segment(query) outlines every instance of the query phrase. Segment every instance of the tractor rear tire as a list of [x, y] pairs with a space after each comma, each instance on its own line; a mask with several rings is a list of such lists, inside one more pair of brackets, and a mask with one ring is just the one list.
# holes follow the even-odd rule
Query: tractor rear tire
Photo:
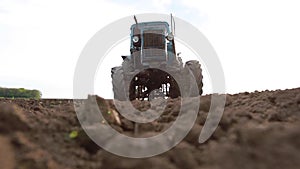
[[113, 67], [111, 71], [112, 81], [113, 87], [114, 99], [122, 101], [125, 101], [126, 99], [126, 90], [125, 81], [123, 73], [123, 69], [120, 67]]
[[[197, 86], [190, 86], [190, 96], [192, 97], [201, 96], [203, 92], [202, 86], [203, 88], [203, 83], [202, 81], [203, 79], [201, 66], [198, 61], [194, 60], [191, 60], [186, 62], [185, 67], [187, 69], [192, 73], [193, 77], [190, 78], [190, 80], [195, 80], [197, 85], [198, 89], [194, 88]], [[197, 90], [198, 92], [198, 93], [196, 92]]]

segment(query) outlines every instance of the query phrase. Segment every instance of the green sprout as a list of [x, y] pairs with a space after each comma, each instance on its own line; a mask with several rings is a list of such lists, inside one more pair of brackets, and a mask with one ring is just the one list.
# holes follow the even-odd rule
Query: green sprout
[[71, 133], [70, 131], [69, 138], [74, 139], [78, 136], [78, 131], [72, 131]]

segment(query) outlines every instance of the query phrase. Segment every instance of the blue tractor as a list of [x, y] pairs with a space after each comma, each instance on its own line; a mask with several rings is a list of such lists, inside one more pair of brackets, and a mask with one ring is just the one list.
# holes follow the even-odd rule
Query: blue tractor
[[[118, 100], [150, 100], [157, 97], [170, 98], [184, 97], [184, 93], [189, 93], [189, 96], [198, 96], [202, 94], [202, 71], [199, 62], [195, 60], [188, 61], [183, 65], [182, 60], [176, 52], [173, 32], [174, 24], [173, 26], [174, 20], [171, 14], [171, 26], [166, 22], [159, 21], [153, 22], [146, 22], [138, 23], [136, 18], [134, 15], [135, 23], [130, 27], [131, 33], [130, 56], [122, 56], [123, 61], [122, 66], [114, 67], [111, 70], [112, 83], [113, 85], [114, 98]], [[196, 85], [190, 85], [191, 78], [195, 79]], [[179, 80], [181, 84], [184, 84], [182, 89], [178, 84]], [[198, 90], [194, 90], [195, 86]], [[183, 90], [187, 92], [179, 92]]]

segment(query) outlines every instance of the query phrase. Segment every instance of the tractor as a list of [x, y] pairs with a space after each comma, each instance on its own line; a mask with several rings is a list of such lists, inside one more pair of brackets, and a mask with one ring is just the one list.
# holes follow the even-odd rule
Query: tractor
[[[135, 15], [134, 18], [135, 22], [130, 29], [130, 55], [126, 56], [122, 56], [123, 61], [121, 66], [111, 68], [111, 73], [114, 96], [114, 99], [122, 101], [129, 100], [149, 100], [160, 97], [163, 98], [173, 98], [189, 96], [195, 97], [202, 95], [202, 73], [201, 66], [197, 60], [189, 60], [184, 65], [180, 56], [176, 52], [174, 36], [175, 32], [175, 21], [171, 14], [171, 26], [165, 21], [144, 22], [138, 23]], [[191, 81], [192, 77], [197, 85], [191, 85], [190, 81]], [[182, 87], [179, 86], [178, 82], [185, 85]]]

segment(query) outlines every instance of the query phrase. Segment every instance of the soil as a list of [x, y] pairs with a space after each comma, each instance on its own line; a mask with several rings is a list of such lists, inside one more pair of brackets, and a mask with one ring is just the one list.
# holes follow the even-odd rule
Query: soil
[[[199, 135], [207, 116], [210, 105], [210, 95], [202, 96], [199, 112], [195, 125], [184, 140], [171, 150], [155, 157], [140, 159], [131, 159], [114, 155], [97, 146], [83, 131], [78, 121], [74, 109], [73, 100], [46, 99], [36, 100], [12, 99], [0, 99], [0, 169], [7, 169], [107, 169], [222, 169], [298, 169], [300, 164], [300, 88], [295, 89], [257, 92], [249, 93], [248, 92], [232, 95], [226, 95], [226, 107], [219, 126], [211, 138], [203, 144], [198, 143]], [[168, 106], [162, 116], [152, 123], [139, 125], [138, 132], [140, 136], [154, 135], [167, 129], [177, 117], [180, 108], [179, 103], [180, 99], [174, 99], [167, 102], [172, 106]], [[102, 112], [111, 112], [103, 116], [110, 125], [121, 133], [133, 136], [135, 127], [134, 123], [119, 115], [113, 104], [113, 101], [97, 97], [97, 101]], [[133, 105], [140, 110], [149, 109], [149, 103], [145, 102], [133, 101]], [[88, 103], [89, 99], [80, 101]]]

